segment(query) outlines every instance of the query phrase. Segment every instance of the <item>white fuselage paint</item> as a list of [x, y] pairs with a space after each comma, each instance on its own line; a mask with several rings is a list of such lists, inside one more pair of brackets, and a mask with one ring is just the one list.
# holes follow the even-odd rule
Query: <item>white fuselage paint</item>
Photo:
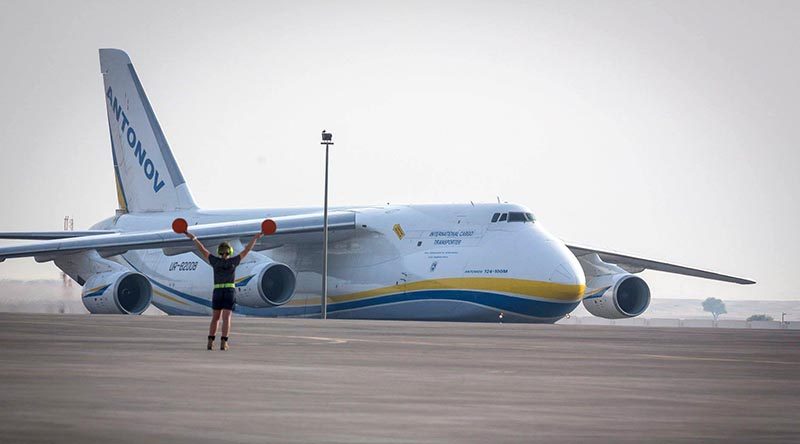
[[[335, 209], [356, 212], [356, 229], [331, 232], [329, 246], [328, 317], [348, 318], [491, 321], [501, 319], [505, 321], [554, 322], [572, 311], [582, 299], [585, 288], [584, 273], [576, 258], [561, 241], [546, 231], [539, 222], [490, 222], [494, 213], [529, 212], [525, 207], [511, 204], [454, 205], [397, 205]], [[153, 284], [153, 304], [168, 314], [205, 315], [211, 312], [212, 268], [192, 252], [167, 257], [161, 249], [132, 251], [110, 258], [147, 276]], [[294, 297], [284, 306], [256, 309], [237, 305], [237, 313], [258, 316], [320, 316], [322, 254], [322, 233], [312, 242], [293, 242], [259, 253], [291, 267], [298, 277]], [[177, 217], [185, 217], [189, 225], [305, 214], [320, 210], [314, 208], [202, 211], [124, 214], [96, 224], [93, 228], [129, 231], [164, 229]], [[234, 243], [237, 252], [242, 244]]]

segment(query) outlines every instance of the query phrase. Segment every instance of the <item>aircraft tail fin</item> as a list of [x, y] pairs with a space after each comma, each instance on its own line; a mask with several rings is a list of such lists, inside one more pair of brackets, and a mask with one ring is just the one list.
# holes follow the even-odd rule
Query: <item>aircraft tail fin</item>
[[174, 157], [128, 55], [123, 51], [116, 49], [99, 49], [99, 57], [103, 78], [119, 205], [123, 212], [151, 212], [180, 210], [196, 208], [193, 198]]

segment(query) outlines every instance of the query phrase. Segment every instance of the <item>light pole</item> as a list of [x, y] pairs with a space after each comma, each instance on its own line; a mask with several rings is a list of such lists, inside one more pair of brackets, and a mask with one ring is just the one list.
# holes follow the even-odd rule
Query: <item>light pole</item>
[[329, 147], [334, 144], [332, 140], [332, 133], [328, 133], [323, 129], [321, 145], [325, 145], [325, 176], [324, 195], [323, 226], [323, 260], [322, 283], [321, 308], [321, 319], [327, 319], [327, 285], [328, 263], [328, 175], [329, 153]]

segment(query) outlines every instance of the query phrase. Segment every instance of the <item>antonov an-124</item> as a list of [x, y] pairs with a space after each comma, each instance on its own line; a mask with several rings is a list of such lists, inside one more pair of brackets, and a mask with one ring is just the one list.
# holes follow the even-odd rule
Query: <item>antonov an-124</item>
[[[152, 304], [169, 315], [206, 315], [211, 312], [212, 270], [186, 237], [170, 228], [176, 219], [185, 219], [191, 230], [212, 252], [222, 240], [231, 243], [236, 251], [269, 220], [274, 232], [262, 238], [238, 268], [235, 284], [238, 315], [272, 317], [320, 317], [321, 311], [323, 209], [319, 208], [208, 210], [197, 207], [128, 55], [119, 49], [100, 49], [99, 54], [108, 119], [119, 209], [109, 218], [84, 231], [2, 232], [0, 239], [22, 239], [36, 242], [0, 247], [0, 262], [8, 258], [33, 257], [39, 262], [52, 261], [82, 287], [82, 301], [89, 312], [96, 314], [141, 314]], [[529, 208], [514, 204], [393, 205], [338, 207], [329, 212], [329, 259], [327, 313], [331, 318], [552, 323], [566, 316], [581, 303], [594, 315], [610, 319], [636, 317], [647, 310], [651, 296], [647, 283], [635, 274], [647, 269], [742, 284], [753, 284], [749, 280], [611, 252], [567, 244], [544, 229]]]

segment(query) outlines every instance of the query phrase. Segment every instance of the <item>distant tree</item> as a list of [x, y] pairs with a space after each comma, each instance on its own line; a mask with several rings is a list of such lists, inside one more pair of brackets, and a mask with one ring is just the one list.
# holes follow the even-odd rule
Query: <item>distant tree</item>
[[747, 322], [754, 321], [774, 321], [773, 317], [765, 314], [755, 314], [747, 318]]
[[723, 301], [717, 298], [710, 297], [702, 302], [703, 310], [709, 312], [713, 315], [715, 321], [717, 320], [719, 315], [728, 313], [727, 312], [725, 305]]

